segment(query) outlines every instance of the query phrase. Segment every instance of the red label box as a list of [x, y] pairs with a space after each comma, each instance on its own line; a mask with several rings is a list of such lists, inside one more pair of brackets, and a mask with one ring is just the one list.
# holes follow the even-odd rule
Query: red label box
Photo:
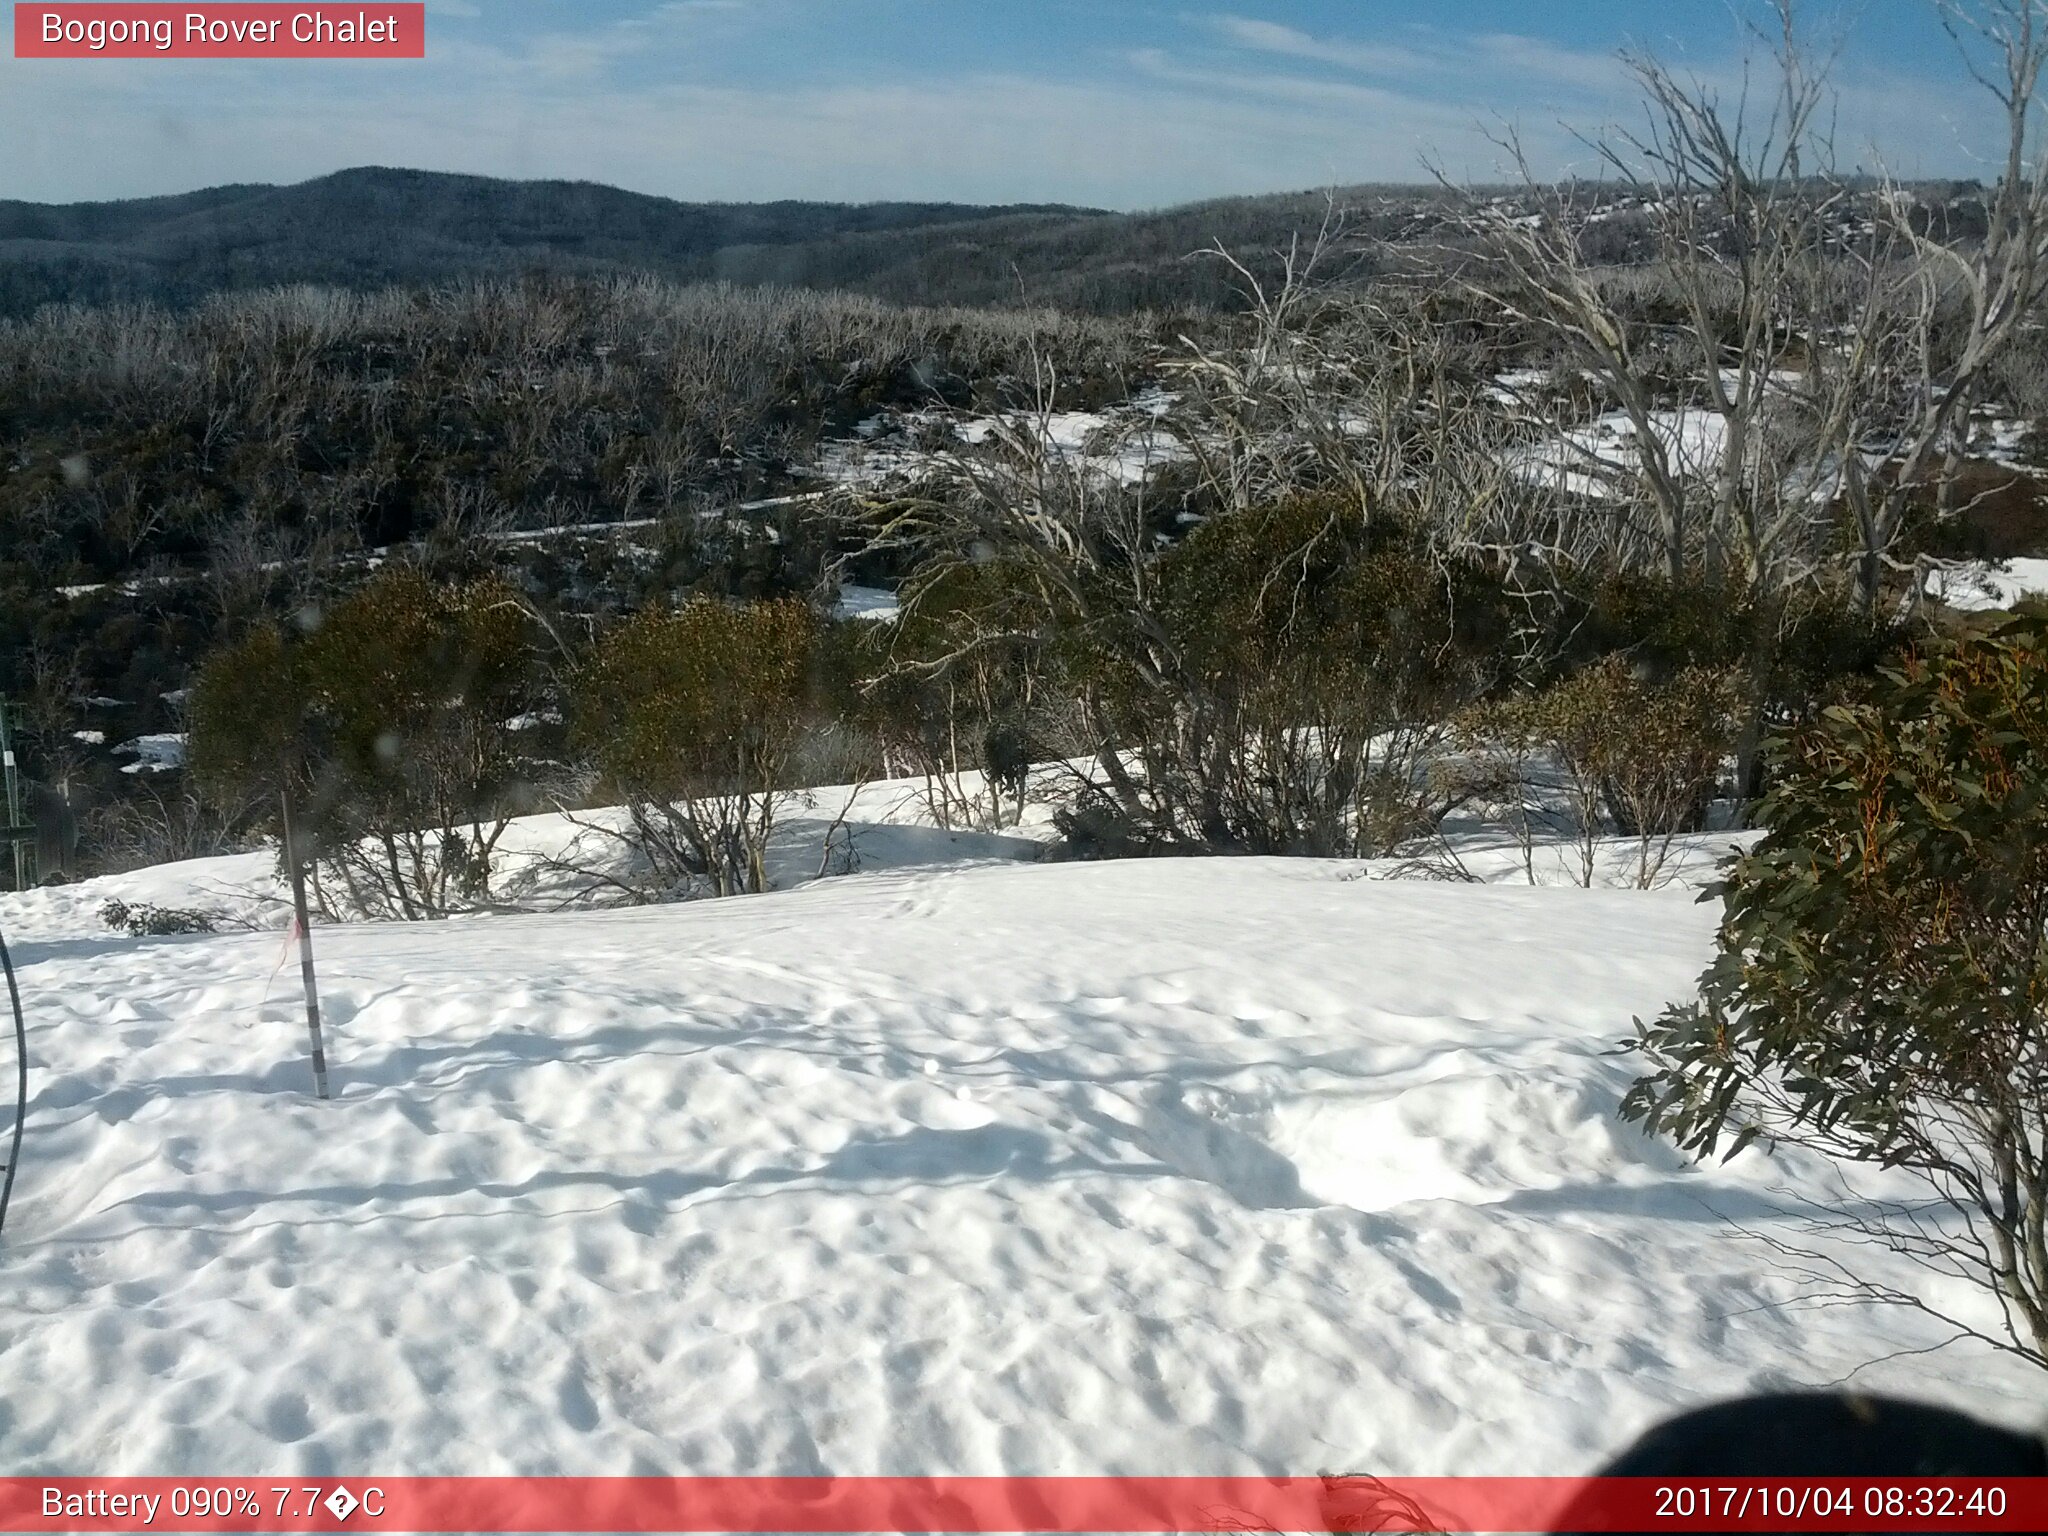
[[207, 3], [191, 4], [15, 3], [14, 10], [14, 51], [16, 58], [301, 59], [417, 59], [425, 57], [425, 4], [358, 0], [354, 3]]

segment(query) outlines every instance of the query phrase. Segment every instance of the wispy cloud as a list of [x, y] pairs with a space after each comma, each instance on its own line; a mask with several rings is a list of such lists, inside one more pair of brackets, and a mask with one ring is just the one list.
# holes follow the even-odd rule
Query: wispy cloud
[[1400, 73], [1436, 69], [1438, 61], [1425, 53], [1398, 45], [1379, 42], [1365, 43], [1316, 37], [1296, 28], [1263, 19], [1217, 13], [1200, 19], [1221, 39], [1242, 48], [1270, 54], [1333, 65], [1343, 69], [1369, 73]]
[[1215, 12], [1199, 19], [1214, 36], [1236, 47], [1272, 56], [1322, 64], [1342, 71], [1404, 78], [1439, 93], [1481, 78], [1497, 83], [1504, 76], [1601, 93], [1612, 92], [1625, 78], [1614, 50], [1573, 50], [1537, 37], [1501, 32], [1474, 35], [1446, 33], [1419, 23], [1407, 29], [1408, 42], [1365, 42], [1322, 36], [1260, 18]]
[[1593, 94], [1611, 94], [1626, 85], [1626, 73], [1615, 51], [1594, 52], [1568, 49], [1532, 36], [1493, 32], [1469, 40], [1469, 55], [1474, 67], [1574, 87]]

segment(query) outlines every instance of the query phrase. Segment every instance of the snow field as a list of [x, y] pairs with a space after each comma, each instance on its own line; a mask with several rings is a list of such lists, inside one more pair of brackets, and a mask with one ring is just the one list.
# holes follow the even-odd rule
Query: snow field
[[[1975, 1349], [1888, 1360], [1942, 1336], [1914, 1314], [1799, 1305], [1804, 1283], [1728, 1222], [1785, 1234], [1821, 1176], [1799, 1159], [1697, 1169], [1613, 1119], [1631, 1068], [1609, 1052], [1634, 1016], [1690, 991], [1713, 921], [1689, 894], [1380, 881], [1323, 861], [1163, 860], [1100, 865], [936, 866], [823, 881], [796, 892], [664, 908], [318, 930], [335, 1102], [314, 1102], [279, 933], [136, 941], [87, 929], [88, 890], [0, 898], [32, 1021], [31, 1137], [1, 1257], [0, 1346], [14, 1373], [0, 1434], [25, 1473], [357, 1473], [1543, 1473], [1587, 1468], [1668, 1409], [1752, 1387], [1856, 1378], [2025, 1423], [2040, 1401], [2027, 1372]], [[173, 867], [125, 880], [170, 891]]]

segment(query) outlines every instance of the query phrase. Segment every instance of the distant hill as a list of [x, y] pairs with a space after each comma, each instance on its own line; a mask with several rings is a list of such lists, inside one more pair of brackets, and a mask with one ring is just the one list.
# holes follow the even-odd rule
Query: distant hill
[[996, 208], [934, 203], [685, 203], [583, 182], [519, 181], [385, 168], [357, 168], [292, 186], [236, 185], [169, 197], [67, 206], [0, 201], [0, 313], [20, 314], [46, 302], [148, 300], [179, 303], [218, 291], [300, 282], [372, 287], [541, 268], [580, 271], [643, 271], [683, 280], [747, 273], [751, 259], [732, 255], [934, 226], [967, 227], [993, 219], [1046, 218], [1071, 223], [1103, 216], [1088, 210], [1042, 205]]
[[[1204, 203], [1158, 213], [1120, 214], [1056, 205], [685, 203], [584, 182], [520, 181], [386, 168], [357, 168], [292, 186], [236, 185], [163, 198], [71, 205], [0, 202], [0, 315], [22, 315], [47, 302], [190, 302], [213, 292], [302, 282], [366, 288], [544, 269], [588, 273], [645, 272], [676, 280], [844, 289], [905, 302], [999, 304], [1027, 299], [1095, 313], [1230, 303], [1232, 288], [1220, 264], [1190, 258], [1219, 239], [1236, 249], [1271, 250], [1323, 217], [1322, 194], [1290, 194]], [[1357, 205], [1382, 234], [1410, 225], [1432, 200], [1428, 191], [1357, 189]]]

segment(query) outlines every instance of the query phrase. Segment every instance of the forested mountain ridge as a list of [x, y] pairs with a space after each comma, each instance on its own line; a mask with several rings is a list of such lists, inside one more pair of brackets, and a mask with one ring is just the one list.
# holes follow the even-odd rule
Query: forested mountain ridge
[[979, 206], [936, 203], [684, 203], [586, 182], [521, 181], [365, 166], [290, 186], [236, 185], [168, 197], [63, 205], [0, 201], [0, 315], [22, 315], [47, 302], [188, 302], [214, 292], [308, 282], [362, 289], [545, 269], [590, 273], [637, 270], [683, 281], [721, 277], [757, 281], [750, 268], [783, 248], [931, 227], [970, 227], [992, 219], [1080, 224], [1104, 214], [1054, 205]]
[[[1149, 212], [1121, 213], [1051, 204], [985, 206], [936, 203], [685, 203], [584, 182], [521, 181], [365, 166], [291, 186], [226, 186], [170, 197], [65, 205], [0, 201], [0, 317], [20, 317], [47, 303], [191, 303], [212, 293], [308, 283], [363, 291], [547, 271], [581, 275], [648, 274], [669, 280], [850, 291], [897, 302], [944, 305], [1043, 304], [1095, 314], [1236, 307], [1239, 287], [1222, 263], [1198, 255], [1220, 243], [1236, 252], [1272, 252], [1318, 224], [1332, 206], [1330, 193], [1313, 191], [1222, 199]], [[1335, 200], [1349, 231], [1395, 241], [1437, 227], [1441, 198], [1432, 188], [1341, 188]]]
[[[1323, 279], [1370, 277], [1396, 248], [1462, 244], [1455, 196], [1430, 185], [1360, 185], [1221, 198], [1154, 210], [1121, 213], [1055, 204], [680, 202], [589, 182], [525, 181], [364, 166], [291, 186], [233, 185], [167, 197], [62, 206], [0, 201], [0, 318], [23, 317], [47, 303], [187, 305], [212, 294], [305, 284], [362, 292], [548, 273], [584, 277], [643, 275], [671, 282], [837, 291], [919, 306], [1047, 306], [1097, 316], [1242, 309], [1244, 277], [1215, 255], [1219, 248], [1248, 263], [1263, 283], [1279, 281], [1283, 252], [1330, 227], [1344, 236], [1323, 266]], [[1597, 265], [1639, 263], [1649, 251], [1647, 212], [1619, 193], [1590, 192], [1594, 202], [1617, 201], [1585, 234], [1583, 255]], [[1968, 238], [1981, 229], [1981, 189], [1957, 184], [1913, 189], [1946, 238]], [[1500, 188], [1493, 201], [1529, 209], [1540, 190]], [[1870, 187], [1840, 214], [1850, 225], [1866, 215]]]

